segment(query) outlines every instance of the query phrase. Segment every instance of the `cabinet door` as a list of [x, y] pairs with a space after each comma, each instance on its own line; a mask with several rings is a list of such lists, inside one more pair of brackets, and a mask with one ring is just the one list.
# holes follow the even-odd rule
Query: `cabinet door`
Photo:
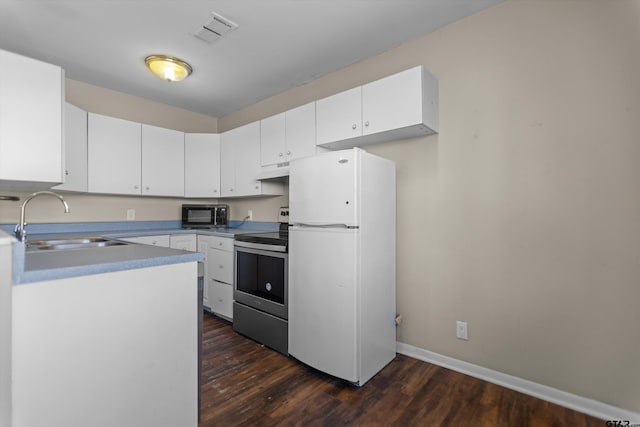
[[309, 156], [316, 155], [316, 103], [312, 102], [287, 111], [286, 114], [286, 149], [285, 153], [287, 161]]
[[372, 134], [406, 127], [422, 123], [422, 100], [423, 96], [422, 83], [422, 67], [415, 67], [362, 86], [362, 105], [363, 135]]
[[65, 105], [65, 172], [64, 183], [53, 188], [70, 191], [86, 192], [88, 188], [87, 179], [88, 179], [87, 162], [87, 112], [71, 104], [67, 103]]
[[141, 195], [141, 124], [125, 120], [92, 113], [88, 113], [88, 190], [92, 193], [107, 193]]
[[0, 50], [0, 180], [25, 181], [57, 184], [63, 182], [63, 112], [64, 92], [63, 85], [64, 75], [63, 70], [59, 67], [9, 52]]
[[261, 189], [262, 183], [256, 179], [261, 170], [260, 159], [260, 122], [254, 122], [247, 125], [242, 126], [233, 130], [234, 134], [235, 164], [235, 196], [244, 196], [257, 195], [261, 194]]
[[209, 278], [207, 262], [207, 250], [209, 245], [209, 241], [207, 236], [198, 235], [196, 238], [197, 244], [197, 251], [205, 256], [203, 261], [204, 267], [204, 275], [203, 298], [203, 306], [210, 310], [211, 306], [209, 302], [209, 285], [208, 287]]
[[260, 121], [260, 145], [261, 165], [266, 166], [281, 163], [286, 161], [285, 112], [265, 119]]
[[231, 197], [236, 195], [235, 172], [235, 157], [236, 139], [233, 130], [221, 134], [220, 139], [220, 192], [222, 197]]
[[196, 234], [181, 235], [179, 234], [177, 235], [170, 235], [170, 246], [171, 248], [184, 250], [196, 252], [197, 248]]
[[184, 132], [143, 124], [142, 129], [142, 194], [148, 195], [184, 197]]
[[185, 136], [185, 197], [220, 197], [220, 134], [201, 134], [187, 133]]
[[361, 107], [362, 95], [362, 87], [357, 87], [317, 101], [316, 106], [317, 144], [320, 145], [352, 138], [357, 137], [362, 135], [362, 111]]

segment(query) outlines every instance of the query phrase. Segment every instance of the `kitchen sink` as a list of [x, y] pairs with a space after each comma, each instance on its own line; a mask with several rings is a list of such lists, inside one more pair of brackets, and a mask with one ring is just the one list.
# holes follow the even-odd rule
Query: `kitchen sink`
[[104, 247], [127, 245], [127, 242], [106, 239], [101, 237], [88, 237], [86, 238], [52, 239], [36, 240], [26, 242], [26, 251], [53, 250], [61, 250], [80, 249]]

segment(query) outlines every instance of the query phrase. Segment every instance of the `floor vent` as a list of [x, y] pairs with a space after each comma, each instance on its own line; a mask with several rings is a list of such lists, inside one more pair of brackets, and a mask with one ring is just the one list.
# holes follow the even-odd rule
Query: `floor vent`
[[193, 35], [198, 38], [209, 43], [215, 42], [229, 32], [234, 30], [239, 27], [237, 24], [229, 20], [214, 12], [212, 12], [209, 18]]

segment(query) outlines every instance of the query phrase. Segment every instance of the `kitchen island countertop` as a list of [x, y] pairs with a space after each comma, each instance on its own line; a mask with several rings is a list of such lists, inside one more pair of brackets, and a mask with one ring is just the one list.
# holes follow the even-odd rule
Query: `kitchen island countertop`
[[[202, 253], [163, 247], [133, 243], [115, 246], [66, 250], [25, 252], [25, 245], [12, 238], [8, 233], [0, 229], [0, 237], [13, 239], [13, 283], [19, 284], [104, 273], [169, 264], [199, 261], [205, 257]], [[122, 239], [141, 236], [187, 234], [207, 235], [232, 238], [237, 234], [261, 231], [266, 230], [227, 228], [229, 229], [199, 229], [159, 228], [157, 229], [131, 230], [111, 230], [104, 232], [83, 232], [47, 233], [29, 235], [29, 240], [60, 239], [93, 236], [100, 236], [109, 239]]]

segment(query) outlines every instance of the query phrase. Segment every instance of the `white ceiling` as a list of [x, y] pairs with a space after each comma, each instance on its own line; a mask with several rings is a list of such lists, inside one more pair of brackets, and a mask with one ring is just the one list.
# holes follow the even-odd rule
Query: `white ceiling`
[[[504, 0], [55, 0], [0, 0], [0, 48], [63, 66], [68, 78], [127, 93], [216, 117], [222, 116], [381, 52], [498, 3]], [[167, 83], [151, 75], [144, 66], [144, 57], [158, 52], [182, 58], [192, 65], [195, 73], [182, 83]], [[212, 11], [236, 23], [240, 27], [210, 45], [193, 36], [209, 18]]]

